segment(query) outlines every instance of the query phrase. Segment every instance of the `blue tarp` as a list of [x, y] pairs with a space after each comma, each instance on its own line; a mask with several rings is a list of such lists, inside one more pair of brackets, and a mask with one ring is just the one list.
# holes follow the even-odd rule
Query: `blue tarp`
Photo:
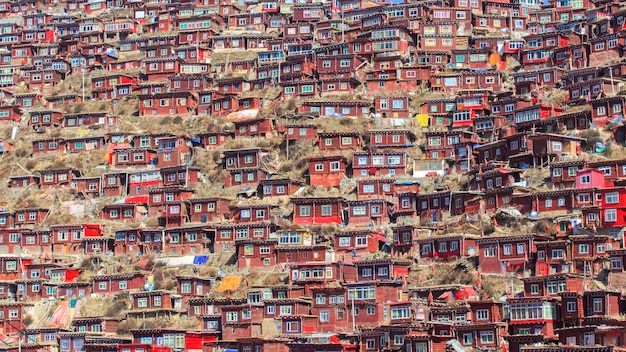
[[194, 259], [193, 264], [196, 265], [201, 265], [207, 263], [207, 262], [209, 258], [208, 256], [195, 256]]

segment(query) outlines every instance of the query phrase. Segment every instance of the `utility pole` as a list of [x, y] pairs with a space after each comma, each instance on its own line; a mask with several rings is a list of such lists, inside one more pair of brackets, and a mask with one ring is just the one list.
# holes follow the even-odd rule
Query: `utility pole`
[[341, 11], [341, 22], [342, 40], [342, 44], [345, 43], [345, 34], [344, 17], [344, 10], [342, 5], [340, 9]]
[[351, 313], [352, 317], [352, 327], [353, 333], [356, 333], [356, 329], [355, 314], [355, 298], [356, 292], [357, 291], [353, 292], [352, 301]]
[[82, 74], [82, 100], [84, 103], [85, 99], [85, 72], [86, 68], [84, 66], [81, 70]]

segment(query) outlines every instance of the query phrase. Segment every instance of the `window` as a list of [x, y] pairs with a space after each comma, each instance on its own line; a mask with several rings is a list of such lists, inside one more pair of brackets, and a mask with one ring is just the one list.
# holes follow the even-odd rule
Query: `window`
[[238, 321], [238, 312], [228, 311], [230, 312], [226, 312], [226, 321], [229, 322], [234, 322]]
[[366, 206], [356, 206], [354, 207], [352, 212], [354, 216], [363, 216], [367, 214], [367, 211]]
[[617, 220], [617, 213], [616, 209], [607, 209], [605, 212], [605, 222], [616, 222]]
[[622, 262], [621, 257], [615, 257], [611, 258], [611, 269], [616, 269], [621, 270], [622, 268]]
[[367, 237], [368, 236], [356, 236], [356, 246], [359, 247], [367, 247], [368, 242]]
[[488, 343], [493, 343], [494, 341], [494, 336], [493, 332], [489, 331], [482, 331], [480, 334], [481, 343], [487, 344]]
[[594, 298], [593, 301], [593, 312], [596, 313], [602, 313], [604, 310], [604, 305], [602, 301], [602, 298]]
[[348, 237], [339, 237], [339, 246], [342, 247], [346, 247], [350, 246], [350, 238]]
[[473, 335], [472, 333], [464, 333], [462, 336], [462, 344], [465, 345], [472, 345]]
[[589, 254], [589, 245], [587, 244], [579, 244], [578, 246], [578, 250], [579, 254]]
[[619, 202], [619, 196], [618, 192], [611, 192], [605, 194], [605, 203], [608, 204], [615, 204]]
[[284, 305], [280, 306], [280, 311], [279, 309], [280, 315], [291, 315], [292, 313], [292, 306], [290, 305]]
[[327, 310], [323, 310], [321, 311], [320, 312], [320, 322], [328, 322], [330, 319], [330, 312]]
[[574, 301], [567, 301], [566, 304], [566, 308], [567, 312], [571, 313], [576, 312], [576, 302]]
[[311, 209], [310, 206], [300, 206], [300, 216], [303, 217], [307, 217], [311, 216], [310, 213]]
[[612, 107], [613, 111], [614, 114], [621, 113], [622, 111], [622, 105], [618, 104], [614, 104]]
[[241, 316], [242, 320], [250, 320], [251, 318], [251, 312], [250, 308], [243, 308], [241, 312]]
[[507, 244], [503, 246], [503, 254], [506, 255], [511, 255], [512, 253], [512, 245], [508, 244]]
[[326, 302], [326, 295], [324, 294], [316, 294], [316, 304], [325, 304]]
[[537, 284], [531, 284], [530, 289], [530, 293], [533, 294], [539, 294], [539, 285]]
[[552, 259], [563, 259], [564, 257], [564, 253], [562, 249], [553, 249], [552, 252]]
[[142, 298], [138, 298], [137, 303], [138, 308], [146, 308], [148, 305], [148, 301], [146, 297], [140, 297]]
[[332, 205], [322, 205], [321, 208], [321, 216], [331, 216], [332, 214]]
[[404, 335], [403, 335], [398, 334], [394, 335], [394, 343], [392, 343], [396, 346], [400, 346], [404, 344]]
[[348, 300], [356, 300], [375, 299], [376, 296], [375, 287], [371, 286], [366, 286], [364, 287], [352, 287], [348, 288]]
[[476, 319], [480, 321], [489, 319], [489, 313], [488, 309], [478, 309], [476, 312]]
[[487, 257], [495, 257], [496, 255], [496, 250], [497, 250], [496, 246], [489, 246], [484, 248], [484, 256]]

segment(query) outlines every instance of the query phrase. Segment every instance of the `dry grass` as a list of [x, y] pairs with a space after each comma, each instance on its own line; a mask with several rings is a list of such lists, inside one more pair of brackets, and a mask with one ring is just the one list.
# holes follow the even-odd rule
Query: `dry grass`
[[[302, 178], [308, 170], [308, 159], [312, 157], [315, 150], [313, 140], [299, 140], [292, 142], [285, 142], [290, 143], [288, 147], [285, 145], [281, 153], [283, 158], [280, 164], [278, 172], [290, 178], [297, 179], [302, 179]], [[289, 154], [287, 158], [287, 147]]]
[[623, 147], [611, 140], [611, 141], [607, 142], [606, 144], [606, 148], [604, 154], [608, 159], [622, 159], [626, 158], [626, 148]]
[[585, 144], [589, 148], [595, 148], [596, 142], [604, 143], [606, 141], [610, 138], [610, 133], [601, 129], [597, 128], [593, 128], [585, 130], [580, 132], [579, 137], [587, 139]]
[[512, 287], [514, 292], [518, 292], [523, 286], [523, 282], [516, 277], [507, 277], [492, 275], [482, 275], [481, 279], [481, 283], [482, 291], [488, 298], [498, 299], [507, 293], [507, 286], [510, 292]]
[[106, 316], [107, 317], [117, 317], [119, 312], [117, 310], [121, 308], [119, 303], [116, 303], [122, 301], [116, 301], [111, 297], [85, 297], [80, 307], [79, 316], [84, 317]]
[[119, 335], [126, 336], [130, 336], [130, 330], [137, 329], [148, 329], [165, 328], [174, 329], [195, 330], [199, 329], [200, 323], [197, 318], [182, 316], [174, 316], [170, 317], [161, 317], [157, 319], [151, 318], [144, 319], [134, 318], [125, 320], [120, 323], [116, 332]]

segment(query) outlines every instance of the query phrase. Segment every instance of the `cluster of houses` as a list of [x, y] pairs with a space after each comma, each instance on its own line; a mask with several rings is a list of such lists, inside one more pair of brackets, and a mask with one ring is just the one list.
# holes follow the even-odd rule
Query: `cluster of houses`
[[[618, 281], [626, 270], [626, 159], [588, 156], [606, 147], [584, 139], [585, 130], [603, 129], [618, 146], [626, 143], [623, 48], [626, 11], [617, 0], [434, 0], [412, 1], [345, 0], [323, 1], [114, 0], [0, 0], [0, 124], [12, 126], [32, 144], [32, 160], [67, 154], [103, 153], [102, 171], [46, 167], [31, 174], [13, 167], [7, 186], [12, 194], [66, 189], [77, 201], [99, 200], [93, 219], [59, 224], [53, 206], [21, 206], [0, 213], [0, 351], [21, 352], [381, 352], [506, 351], [517, 352], [622, 352], [626, 343], [626, 301]], [[154, 288], [155, 276], [148, 266], [86, 276], [86, 269], [66, 260], [82, 256], [194, 258], [192, 265], [206, 265], [207, 257], [232, 257], [228, 276], [176, 275], [176, 289]], [[199, 116], [210, 116], [219, 127], [200, 134], [123, 132], [123, 117], [114, 112], [118, 106], [136, 106], [136, 118], [156, 123], [168, 115], [192, 122]], [[73, 316], [68, 323], [32, 321], [39, 301], [54, 302], [71, 313], [90, 296], [116, 297], [127, 303], [123, 314], [112, 316]], [[474, 261], [478, 270], [471, 283], [431, 284], [439, 265]], [[506, 222], [536, 222], [534, 231], [457, 232], [459, 224], [489, 215], [496, 229]], [[127, 319], [187, 317], [198, 321], [195, 329], [149, 328], [122, 330]], [[276, 159], [289, 160], [289, 147], [311, 145], [302, 178], [278, 171]], [[218, 151], [220, 179], [209, 179], [212, 170], [192, 162], [199, 150]], [[249, 284], [243, 272], [272, 272], [284, 277], [280, 284]], [[488, 275], [508, 281], [501, 297], [490, 297], [481, 283]], [[338, 129], [320, 119], [368, 120], [368, 130]], [[542, 186], [524, 177], [529, 169], [550, 170]], [[271, 116], [290, 102], [296, 102], [291, 120]], [[102, 110], [74, 109], [86, 101], [103, 101]], [[280, 141], [281, 151], [258, 147], [265, 138]], [[12, 149], [11, 140], [1, 140], [0, 163]], [[247, 141], [248, 147], [232, 147], [238, 139]], [[429, 278], [417, 265], [433, 269]]]

